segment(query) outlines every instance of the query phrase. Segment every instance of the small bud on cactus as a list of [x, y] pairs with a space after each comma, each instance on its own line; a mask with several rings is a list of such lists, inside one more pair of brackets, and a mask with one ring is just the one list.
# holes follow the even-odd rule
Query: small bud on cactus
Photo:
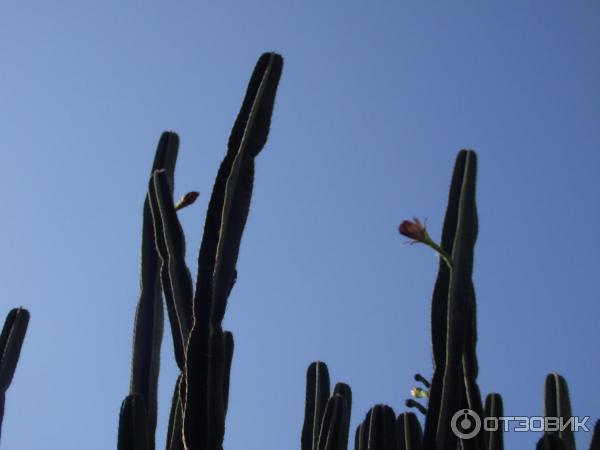
[[175, 208], [175, 210], [179, 210], [188, 206], [194, 203], [195, 201], [199, 196], [199, 192], [194, 191], [190, 191], [182, 196], [180, 200], [176, 203]]
[[411, 389], [411, 396], [415, 398], [425, 398], [429, 396], [429, 393], [426, 391], [418, 387], [415, 387]]
[[404, 220], [399, 226], [399, 233], [411, 239], [410, 244], [422, 243], [428, 246], [438, 253], [441, 258], [446, 262], [449, 268], [452, 268], [452, 263], [448, 254], [437, 244], [432, 240], [427, 232], [425, 225], [417, 218], [413, 218], [413, 220]]
[[429, 237], [425, 227], [418, 218], [413, 218], [413, 221], [406, 220], [401, 223], [399, 227], [399, 233], [413, 240], [412, 244], [419, 242], [425, 242]]

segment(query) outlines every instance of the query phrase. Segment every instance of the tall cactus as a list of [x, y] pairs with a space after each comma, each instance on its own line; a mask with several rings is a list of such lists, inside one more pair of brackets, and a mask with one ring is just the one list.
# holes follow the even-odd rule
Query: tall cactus
[[[501, 395], [494, 393], [487, 396], [484, 409], [477, 383], [478, 369], [476, 350], [477, 335], [475, 291], [472, 280], [474, 249], [478, 231], [478, 222], [475, 198], [477, 163], [476, 153], [471, 150], [461, 150], [457, 156], [450, 187], [449, 197], [440, 244], [434, 242], [418, 219], [402, 222], [400, 232], [414, 241], [423, 243], [434, 249], [441, 256], [432, 298], [431, 329], [434, 368], [431, 383], [419, 374], [414, 377], [428, 390], [414, 388], [413, 395], [428, 398], [427, 408], [412, 398], [406, 401], [407, 406], [416, 408], [425, 415], [425, 428], [423, 433], [415, 413], [401, 413], [393, 424], [394, 411], [387, 405], [377, 405], [370, 409], [362, 423], [356, 428], [354, 448], [360, 450], [503, 450], [502, 427], [494, 431], [483, 431], [469, 438], [456, 436], [451, 425], [452, 417], [459, 411], [469, 409], [481, 419], [503, 417], [503, 404]], [[570, 418], [571, 410], [566, 382], [560, 375], [552, 374], [547, 377], [545, 392], [545, 416]], [[576, 450], [572, 432], [565, 430], [557, 433], [547, 433], [538, 441], [537, 448], [545, 450]], [[308, 399], [314, 399], [317, 406], [325, 400], [317, 401], [312, 373], [324, 366], [324, 362], [310, 368], [307, 386], [307, 407], [302, 439], [302, 450], [315, 450], [313, 431], [312, 447], [308, 446], [307, 419], [317, 410]], [[597, 422], [590, 449], [598, 450], [600, 439], [600, 426]]]
[[600, 450], [600, 419], [596, 421], [593, 431], [593, 433], [591, 441], [589, 448], [589, 450]]
[[305, 414], [301, 437], [301, 450], [343, 450], [347, 449], [352, 399], [351, 387], [344, 383], [336, 383], [333, 393], [330, 397], [330, 381], [328, 369], [325, 363], [319, 361], [311, 363], [307, 371]]
[[450, 421], [453, 414], [460, 408], [470, 408], [481, 416], [482, 410], [480, 395], [476, 380], [478, 370], [475, 351], [476, 337], [475, 312], [475, 296], [471, 276], [473, 264], [473, 251], [478, 229], [475, 201], [476, 157], [474, 151], [464, 150], [458, 153], [451, 184], [448, 206], [442, 234], [441, 248], [451, 256], [452, 268], [448, 267], [445, 261], [441, 260], [432, 300], [432, 334], [434, 365], [434, 371], [429, 398], [423, 445], [426, 450], [449, 450], [455, 446], [456, 437], [450, 429]]
[[398, 445], [398, 450], [407, 450], [420, 449], [422, 445], [422, 429], [416, 415], [410, 411], [399, 415], [397, 419]]
[[[497, 419], [503, 416], [503, 404], [502, 397], [496, 393], [491, 393], [486, 397], [484, 411], [484, 418], [495, 418]], [[484, 446], [485, 450], [503, 450], [503, 430], [499, 426], [497, 430], [491, 431], [484, 431]]]
[[275, 53], [261, 55], [250, 80], [244, 101], [229, 138], [227, 154], [220, 167], [209, 204], [203, 238], [198, 259], [198, 272], [193, 304], [194, 321], [189, 336], [186, 358], [183, 428], [187, 449], [205, 448], [219, 450], [223, 440], [225, 412], [225, 380], [228, 379], [225, 346], [226, 339], [221, 326], [229, 294], [236, 278], [235, 268], [242, 234], [248, 213], [252, 191], [254, 172], [254, 159], [265, 144], [268, 134], [275, 95], [282, 68], [282, 58]]
[[21, 308], [14, 308], [9, 313], [6, 318], [0, 337], [0, 437], [1, 435], [6, 392], [12, 381], [19, 358], [30, 317], [28, 310]]
[[[560, 418], [566, 421], [572, 416], [570, 401], [567, 384], [564, 378], [558, 374], [555, 373], [547, 375], [544, 387], [545, 394], [544, 401], [544, 417]], [[561, 438], [566, 450], [575, 450], [575, 443], [573, 433], [569, 428], [565, 428], [565, 430], [552, 433]]]
[[249, 211], [254, 175], [254, 159], [265, 145], [268, 135], [275, 96], [283, 65], [282, 57], [275, 53], [265, 53], [259, 58], [249, 83], [245, 98], [229, 139], [226, 156], [220, 167], [209, 203], [203, 238], [198, 259], [198, 271], [195, 288], [185, 261], [185, 240], [173, 199], [174, 171], [178, 148], [178, 136], [169, 131], [162, 135], [157, 148], [144, 207], [142, 241], [141, 293], [136, 313], [130, 391], [121, 408], [118, 444], [119, 450], [155, 450], [156, 391], [163, 324], [162, 290], [164, 296], [172, 334], [175, 359], [180, 372], [174, 391], [168, 427], [166, 449], [171, 450], [221, 450], [228, 399], [230, 371], [234, 345], [233, 335], [221, 328], [227, 301], [237, 275], [236, 266], [242, 234]]
[[[131, 419], [124, 419], [133, 417], [143, 425], [131, 428], [131, 433], [141, 433], [140, 428], [144, 428], [144, 441], [150, 450], [154, 450], [154, 439], [149, 438], [155, 434], [157, 414], [157, 389], [160, 359], [160, 348], [163, 334], [164, 316], [161, 292], [160, 275], [162, 270], [157, 249], [153, 220], [150, 195], [146, 195], [143, 209], [140, 290], [140, 296], [136, 311], [134, 327], [133, 350], [130, 387], [130, 394], [123, 402], [121, 412], [121, 429], [119, 435], [119, 447], [128, 448], [123, 442], [130, 442], [125, 428]], [[167, 132], [161, 136], [156, 152], [152, 169], [152, 173], [158, 170], [166, 170], [172, 187], [178, 148], [178, 137], [175, 133]], [[138, 416], [144, 410], [144, 418]], [[175, 342], [176, 354], [179, 349]]]
[[[155, 435], [157, 424], [157, 390], [164, 322], [163, 296], [173, 341], [174, 357], [179, 372], [173, 392], [167, 432], [166, 450], [222, 450], [229, 397], [230, 372], [234, 348], [233, 334], [222, 327], [229, 297], [237, 278], [236, 264], [252, 197], [255, 159], [267, 142], [276, 93], [283, 66], [283, 58], [275, 53], [264, 53], [259, 59], [251, 76], [242, 105], [229, 137], [226, 154], [219, 168], [210, 199], [199, 253], [195, 285], [185, 261], [185, 239], [177, 211], [193, 202], [199, 194], [191, 191], [176, 204], [173, 198], [175, 168], [180, 138], [173, 132], [163, 132], [157, 147], [143, 207], [140, 291], [134, 322], [133, 346], [129, 391], [121, 405], [117, 443], [118, 450], [156, 450]], [[503, 417], [503, 399], [498, 393], [489, 393], [483, 406], [478, 385], [476, 298], [472, 277], [475, 245], [478, 232], [476, 197], [477, 156], [472, 150], [461, 150], [456, 158], [440, 244], [435, 244], [419, 220], [402, 222], [400, 232], [434, 249], [441, 256], [431, 302], [431, 333], [433, 357], [433, 372], [431, 382], [418, 374], [414, 378], [425, 387], [412, 389], [414, 398], [428, 398], [426, 407], [412, 398], [405, 405], [419, 410], [425, 417], [424, 430], [414, 412], [403, 412], [397, 416], [390, 406], [383, 404], [373, 405], [355, 431], [354, 450], [504, 450], [502, 428], [468, 437], [455, 432], [451, 422], [456, 415], [469, 410], [483, 420]], [[347, 450], [353, 393], [346, 383], [337, 383], [331, 393], [329, 373], [326, 364], [319, 361], [311, 364], [307, 370], [305, 415], [300, 440], [301, 450]], [[2, 430], [5, 396], [14, 374], [29, 321], [29, 311], [18, 307], [9, 312], [0, 337], [0, 436]], [[554, 373], [547, 376], [544, 388], [544, 416], [568, 421], [572, 415], [567, 383], [562, 376]], [[571, 429], [544, 432], [537, 444], [537, 450], [575, 450], [575, 440]], [[600, 421], [596, 421], [589, 450], [600, 450]]]

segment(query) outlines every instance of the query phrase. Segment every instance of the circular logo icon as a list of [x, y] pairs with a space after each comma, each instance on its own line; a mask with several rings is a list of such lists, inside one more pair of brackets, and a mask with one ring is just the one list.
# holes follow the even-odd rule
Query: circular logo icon
[[456, 412], [451, 419], [451, 428], [454, 434], [459, 438], [466, 440], [473, 438], [478, 434], [481, 428], [481, 420], [477, 413], [469, 409], [463, 409]]

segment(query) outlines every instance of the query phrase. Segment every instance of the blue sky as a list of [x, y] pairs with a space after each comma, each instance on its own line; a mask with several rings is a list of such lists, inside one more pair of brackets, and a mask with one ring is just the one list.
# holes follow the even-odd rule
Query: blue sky
[[[306, 366], [315, 359], [327, 361], [332, 379], [350, 383], [354, 396], [352, 430], [372, 404], [385, 402], [401, 413], [416, 371], [430, 376], [429, 302], [438, 261], [425, 247], [407, 246], [397, 232], [399, 222], [414, 215], [426, 219], [432, 236], [439, 236], [454, 157], [460, 148], [474, 148], [479, 156], [478, 198], [480, 219], [474, 277], [478, 298], [480, 385], [482, 393], [501, 392], [507, 416], [541, 414], [544, 376], [554, 370], [567, 377], [575, 415], [600, 417], [598, 295], [600, 209], [598, 174], [600, 167], [600, 3], [591, 1], [455, 2], [445, 4], [264, 2], [251, 6], [242, 2], [198, 6], [196, 2], [8, 2], [0, 4], [0, 122], [3, 174], [0, 180], [1, 315], [20, 304], [31, 310], [31, 322], [16, 376], [8, 392], [1, 447], [5, 449], [78, 448], [101, 449], [115, 447], [119, 406], [128, 389], [133, 314], [137, 298], [142, 204], [156, 141], [163, 130], [175, 130], [182, 138], [174, 192], [201, 191], [199, 202], [180, 213], [187, 236], [189, 266], [193, 268], [211, 187], [255, 60], [264, 51], [277, 50], [286, 58], [269, 140], [258, 160], [254, 199], [241, 250], [237, 280], [224, 323], [236, 338], [225, 446], [230, 450], [299, 448]], [[163, 447], [166, 419], [176, 372], [169, 341], [165, 338], [160, 385], [159, 449]], [[538, 433], [507, 434], [507, 448], [534, 448]], [[591, 436], [581, 433], [576, 437], [581, 449]]]

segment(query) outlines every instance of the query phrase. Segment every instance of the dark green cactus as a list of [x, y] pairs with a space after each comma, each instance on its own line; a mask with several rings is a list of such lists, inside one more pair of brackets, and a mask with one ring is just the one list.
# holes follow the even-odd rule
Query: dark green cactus
[[414, 380], [419, 382], [423, 384], [427, 389], [430, 389], [431, 387], [431, 383], [420, 374], [415, 374], [414, 376]]
[[348, 447], [349, 430], [352, 405], [352, 392], [350, 387], [348, 384], [339, 382], [334, 387], [333, 397], [341, 397], [344, 401], [344, 413], [341, 425], [342, 433], [339, 439], [339, 450], [346, 450]]
[[[437, 450], [449, 450], [455, 447], [456, 437], [450, 428], [451, 417], [459, 408], [467, 405], [481, 416], [481, 406], [478, 400], [474, 380], [476, 374], [474, 361], [468, 361], [468, 349], [474, 346], [474, 342], [467, 342], [468, 337], [465, 331], [469, 326], [473, 293], [471, 277], [473, 262], [473, 251], [477, 234], [477, 219], [475, 203], [476, 156], [474, 152], [464, 151], [464, 168], [456, 215], [456, 232], [453, 240], [452, 255], [453, 266], [448, 286], [446, 345], [446, 356], [442, 381], [439, 414], [437, 421], [436, 446]], [[466, 402], [461, 398], [464, 394], [468, 397]], [[461, 385], [463, 379], [468, 385]], [[437, 386], [432, 385], [432, 390]]]
[[[450, 277], [450, 269], [444, 261], [440, 260], [438, 270], [438, 275], [435, 283], [432, 297], [431, 318], [432, 352], [433, 352], [434, 368], [428, 405], [428, 415], [425, 423], [423, 449], [432, 450], [436, 448], [436, 435], [438, 424], [446, 355], [447, 323], [447, 308]], [[448, 203], [442, 233], [441, 246], [448, 254], [452, 251], [457, 227], [459, 202], [461, 193], [466, 156], [466, 152], [460, 152], [456, 160], [450, 188]]]
[[597, 420], [595, 424], [591, 441], [589, 448], [589, 450], [600, 450], [600, 419], [598, 420]]
[[398, 450], [407, 450], [422, 449], [422, 429], [417, 417], [414, 413], [409, 412], [399, 414], [397, 420], [398, 446]]
[[[149, 195], [147, 195], [143, 207], [140, 295], [136, 311], [134, 327], [133, 350], [130, 387], [130, 395], [139, 395], [143, 402], [147, 417], [146, 421], [148, 438], [143, 442], [148, 442], [149, 450], [154, 449], [154, 440], [148, 437], [154, 436], [156, 426], [157, 408], [156, 398], [160, 360], [160, 348], [162, 340], [164, 317], [160, 280], [161, 266], [157, 248]], [[152, 171], [161, 170], [166, 170], [173, 186], [173, 178], [178, 149], [178, 138], [176, 134], [167, 132], [162, 135], [156, 150]], [[127, 398], [123, 404], [121, 414], [128, 413], [131, 406], [126, 406]]]
[[536, 450], [566, 450], [566, 447], [564, 443], [557, 435], [551, 434], [546, 433], [538, 442], [536, 446]]
[[412, 408], [416, 408], [419, 412], [425, 416], [427, 416], [427, 408], [426, 408], [422, 405], [413, 399], [407, 399], [405, 403], [407, 407]]
[[3, 418], [4, 414], [5, 396], [13, 378], [19, 358], [30, 317], [29, 313], [26, 309], [20, 308], [14, 308], [9, 313], [6, 318], [0, 337], [0, 437], [1, 435]]
[[329, 374], [326, 364], [322, 362], [312, 362], [307, 370], [305, 414], [301, 437], [301, 450], [346, 450], [348, 442], [349, 428], [351, 411], [352, 395], [350, 387], [344, 383], [337, 383], [330, 398], [330, 381]]
[[172, 336], [176, 362], [181, 372], [174, 391], [165, 447], [169, 450], [192, 449], [219, 450], [222, 446], [228, 399], [230, 372], [234, 346], [233, 335], [221, 327], [228, 298], [237, 276], [235, 269], [242, 235], [248, 214], [252, 192], [255, 158], [266, 143], [276, 92], [282, 69], [283, 58], [275, 53], [266, 53], [260, 57], [253, 72], [241, 109], [230, 136], [226, 155], [220, 167], [209, 203], [203, 238], [198, 259], [198, 272], [195, 289], [185, 261], [185, 240], [173, 199], [174, 171], [178, 148], [178, 136], [168, 131], [162, 135], [156, 153], [144, 207], [142, 242], [141, 294], [136, 313], [130, 394], [123, 403], [119, 428], [119, 450], [153, 450], [156, 425], [156, 389], [163, 322], [162, 292], [165, 298]]
[[398, 431], [395, 414], [392, 408], [386, 405], [374, 405], [369, 411], [357, 431], [358, 444], [354, 446], [359, 450], [396, 450], [398, 443]]
[[320, 430], [325, 408], [330, 392], [330, 383], [328, 369], [324, 362], [312, 362], [307, 370], [306, 383], [306, 394], [304, 424], [302, 429], [301, 442], [301, 446], [302, 450], [317, 450]]
[[356, 427], [355, 435], [354, 450], [366, 450], [367, 446], [367, 436], [368, 438], [367, 432], [362, 422]]
[[[164, 321], [163, 296], [165, 301], [173, 342], [175, 361], [180, 372], [173, 392], [167, 432], [166, 450], [222, 450], [229, 397], [230, 374], [234, 347], [233, 334], [221, 328], [229, 297], [237, 278], [236, 264], [252, 197], [255, 159], [267, 141], [276, 93], [283, 66], [283, 58], [275, 53], [264, 53], [259, 59], [251, 76], [244, 99], [228, 140], [227, 151], [218, 171], [209, 202], [199, 254], [195, 286], [186, 262], [185, 236], [177, 215], [180, 209], [193, 203], [199, 193], [189, 192], [176, 205], [173, 198], [175, 168], [179, 144], [179, 137], [173, 132], [163, 132], [157, 147], [143, 209], [140, 293], [135, 315], [130, 387], [119, 411], [118, 450], [154, 450], [157, 421], [157, 389]], [[381, 404], [373, 406], [356, 429], [354, 450], [503, 450], [502, 427], [495, 431], [484, 431], [470, 439], [455, 436], [450, 420], [458, 411], [470, 409], [482, 419], [503, 417], [503, 400], [498, 393], [489, 394], [483, 406], [478, 385], [476, 298], [472, 277], [475, 245], [478, 232], [476, 197], [477, 156], [472, 150], [461, 150], [456, 158], [440, 245], [432, 241], [418, 220], [401, 233], [427, 244], [441, 255], [432, 297], [431, 324], [433, 371], [431, 382], [418, 373], [415, 377], [427, 390], [415, 389], [413, 396], [428, 399], [426, 407], [411, 398], [405, 402], [408, 407], [418, 409], [425, 417], [424, 430], [414, 412], [404, 412], [397, 416], [391, 407]], [[329, 373], [325, 362], [313, 362], [307, 370], [305, 415], [301, 436], [301, 450], [347, 450], [353, 392], [346, 383], [337, 383], [331, 393]], [[13, 377], [29, 321], [29, 311], [18, 307], [8, 314], [0, 339], [0, 433], [4, 409], [5, 395]], [[567, 384], [561, 375], [551, 374], [546, 377], [544, 392], [544, 416], [568, 420], [572, 415]], [[537, 450], [575, 450], [575, 441], [571, 429], [544, 433], [537, 444]], [[600, 450], [600, 421], [596, 421], [589, 450]]]
[[[470, 439], [461, 439], [452, 432], [451, 420], [455, 413], [464, 409], [471, 409], [481, 418], [502, 417], [503, 403], [499, 394], [489, 394], [483, 407], [477, 382], [478, 368], [476, 349], [477, 336], [475, 292], [472, 279], [474, 248], [478, 230], [478, 223], [475, 195], [477, 164], [476, 154], [470, 150], [462, 150], [457, 157], [452, 179], [440, 246], [432, 241], [419, 221], [403, 223], [399, 231], [417, 242], [422, 242], [437, 251], [441, 256], [432, 298], [431, 325], [434, 371], [431, 383], [420, 374], [414, 376], [428, 390], [419, 396], [428, 398], [427, 408], [411, 398], [406, 401], [406, 406], [418, 409], [425, 417], [425, 429], [423, 433], [416, 415], [410, 412], [398, 415], [394, 434], [390, 432], [394, 412], [386, 405], [377, 405], [370, 410], [355, 432], [354, 450], [457, 450], [503, 450], [503, 426], [495, 431], [482, 431]], [[571, 412], [566, 382], [557, 374], [548, 375], [545, 392], [545, 415], [555, 417], [571, 417]], [[565, 431], [555, 434], [546, 433], [539, 442], [537, 448], [575, 450], [572, 432]], [[311, 402], [316, 401], [313, 372], [325, 364], [309, 367], [309, 382], [307, 386], [307, 418], [316, 412]], [[597, 450], [600, 445], [600, 426], [596, 425], [591, 448]], [[306, 416], [302, 450], [315, 450], [308, 444]]]
[[[476, 342], [476, 324], [475, 295], [471, 277], [473, 262], [473, 252], [478, 230], [478, 221], [475, 203], [476, 157], [474, 151], [464, 150], [458, 153], [451, 184], [449, 199], [442, 234], [441, 249], [450, 256], [452, 268], [441, 258], [432, 299], [432, 334], [434, 369], [427, 407], [423, 449], [453, 449], [457, 438], [450, 429], [451, 416], [460, 408], [469, 408], [481, 416], [482, 412], [481, 398], [476, 381], [478, 368], [475, 350]], [[481, 448], [481, 437], [476, 437], [474, 441], [462, 443], [467, 448]], [[421, 409], [418, 403], [410, 400], [406, 404]]]
[[318, 450], [341, 450], [344, 440], [342, 437], [345, 431], [344, 429], [347, 422], [347, 407], [345, 399], [339, 395], [333, 395], [327, 402], [321, 425], [317, 446]]
[[[503, 406], [502, 397], [496, 393], [491, 393], [486, 397], [484, 411], [484, 418], [498, 418], [503, 416]], [[501, 426], [495, 431], [484, 431], [484, 445], [485, 450], [503, 450], [503, 430]]]
[[118, 450], [146, 450], [149, 445], [148, 441], [149, 437], [148, 413], [143, 396], [139, 394], [131, 394], [126, 397], [122, 404], [121, 408], [119, 421]]
[[183, 406], [180, 393], [182, 388], [181, 384], [183, 378], [183, 374], [180, 374], [176, 382], [172, 399], [167, 434], [166, 450], [183, 450], [183, 437], [182, 433], [183, 429], [182, 417], [183, 411]]
[[[544, 387], [544, 416], [547, 417], [561, 418], [566, 421], [572, 416], [570, 401], [567, 384], [564, 378], [560, 375], [554, 373], [547, 376]], [[561, 438], [566, 450], [575, 450], [575, 445], [573, 433], [568, 426], [564, 431], [552, 432]]]
[[242, 234], [248, 213], [252, 190], [254, 171], [254, 159], [266, 142], [276, 91], [282, 68], [282, 59], [278, 54], [270, 53], [261, 56], [252, 75], [245, 98], [229, 139], [227, 154], [220, 167], [209, 204], [203, 238], [198, 259], [198, 273], [193, 303], [194, 323], [190, 332], [186, 356], [184, 414], [184, 439], [188, 448], [201, 448], [220, 449], [223, 441], [226, 395], [224, 391], [227, 367], [226, 352], [225, 338], [221, 326], [229, 294], [236, 277], [235, 268]]
[[192, 321], [192, 282], [190, 274], [185, 263], [185, 243], [182, 229], [178, 219], [172, 197], [171, 183], [166, 171], [158, 170], [153, 173], [150, 183], [148, 192], [157, 248], [161, 263], [160, 275], [172, 331], [175, 356], [178, 367], [182, 370], [185, 364], [185, 349]]

